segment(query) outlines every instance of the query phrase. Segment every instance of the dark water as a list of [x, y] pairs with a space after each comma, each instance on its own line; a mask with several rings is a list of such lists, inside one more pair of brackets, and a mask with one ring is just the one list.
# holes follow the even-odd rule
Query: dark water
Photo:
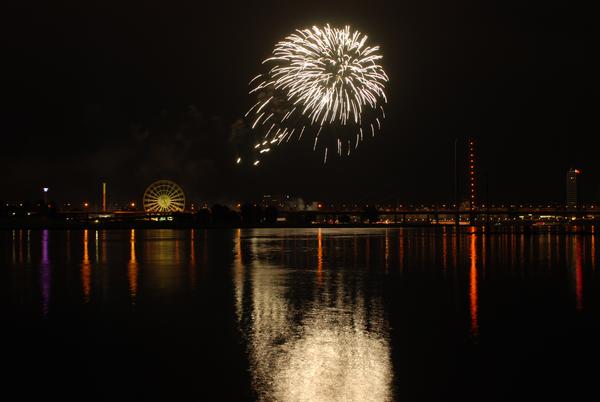
[[60, 400], [248, 400], [438, 401], [539, 400], [560, 397], [566, 400], [594, 400], [600, 362], [600, 286], [596, 245], [600, 239], [593, 235], [508, 235], [456, 234], [439, 229], [247, 229], [240, 230], [0, 231], [0, 312], [2, 316], [2, 393], [17, 395], [23, 400], [55, 399]]

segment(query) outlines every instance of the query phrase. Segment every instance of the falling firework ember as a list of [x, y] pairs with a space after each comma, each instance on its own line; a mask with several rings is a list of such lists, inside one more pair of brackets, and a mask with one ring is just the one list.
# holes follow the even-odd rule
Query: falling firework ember
[[386, 102], [385, 87], [388, 77], [379, 62], [382, 58], [378, 46], [366, 46], [367, 37], [347, 26], [343, 29], [333, 28], [328, 25], [323, 28], [314, 27], [310, 29], [298, 30], [276, 45], [270, 58], [262, 63], [270, 68], [267, 73], [259, 75], [249, 82], [255, 87], [249, 92], [257, 94], [257, 101], [246, 114], [253, 130], [261, 131], [262, 139], [254, 145], [257, 157], [252, 163], [257, 164], [262, 154], [267, 153], [274, 147], [293, 138], [300, 139], [309, 135], [314, 137], [314, 149], [323, 149], [325, 162], [330, 147], [340, 155], [350, 155], [351, 150], [356, 148], [366, 135], [374, 136], [380, 129], [385, 113], [382, 104]]

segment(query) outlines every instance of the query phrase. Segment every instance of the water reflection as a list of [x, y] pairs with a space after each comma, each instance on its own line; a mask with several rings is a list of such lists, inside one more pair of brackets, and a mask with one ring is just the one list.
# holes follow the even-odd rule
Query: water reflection
[[189, 249], [190, 247], [189, 256], [189, 275], [190, 287], [192, 290], [196, 290], [197, 281], [196, 260], [195, 240], [196, 234], [196, 230], [191, 228], [190, 233], [190, 238]]
[[144, 254], [143, 256], [145, 260], [148, 260], [163, 264], [167, 264], [175, 262], [180, 258], [178, 254], [179, 249], [178, 245], [179, 241], [178, 236], [180, 235], [178, 231], [165, 229], [155, 230], [156, 231], [147, 232], [144, 241], [145, 246], [143, 250]]
[[47, 317], [49, 308], [51, 287], [51, 271], [48, 246], [49, 248], [49, 235], [48, 230], [43, 230], [41, 238], [41, 253], [40, 276], [41, 289], [42, 309], [43, 316]]
[[583, 308], [583, 269], [582, 242], [581, 236], [574, 236], [572, 239], [572, 263], [574, 279], [575, 288], [576, 304], [576, 309], [580, 312]]
[[457, 235], [452, 235], [452, 243], [451, 247], [452, 251], [452, 261], [453, 267], [457, 267], [458, 265], [458, 256], [459, 250], [457, 246], [458, 242], [457, 237], [459, 236]]
[[[227, 375], [249, 395], [264, 400], [459, 400], [459, 393], [486, 400], [486, 389], [496, 390], [516, 379], [505, 374], [542, 372], [535, 386], [545, 380], [555, 356], [593, 356], [588, 346], [597, 338], [596, 319], [600, 305], [596, 294], [600, 284], [595, 271], [597, 234], [566, 235], [549, 232], [533, 235], [468, 232], [466, 227], [457, 235], [453, 227], [429, 229], [385, 229], [187, 230], [142, 230], [0, 231], [1, 286], [0, 310], [27, 335], [33, 327], [46, 340], [73, 333], [73, 355], [89, 346], [104, 362], [94, 373], [126, 366], [145, 380], [147, 359], [129, 359], [123, 348], [133, 345], [135, 356], [155, 356], [168, 364], [149, 367], [160, 380], [171, 376], [164, 389], [185, 389], [187, 376], [207, 371]], [[18, 362], [23, 357], [19, 350], [13, 359]], [[573, 354], [573, 345], [586, 352]], [[535, 362], [528, 355], [532, 344]], [[519, 370], [511, 369], [525, 359]], [[201, 393], [205, 388], [193, 382]]]
[[27, 261], [26, 259], [27, 264], [31, 264], [31, 230], [27, 230], [26, 246], [27, 250]]
[[319, 228], [317, 234], [317, 277], [319, 285], [323, 284], [322, 283], [323, 277], [323, 245], [322, 230], [323, 229]]
[[233, 275], [234, 279], [235, 303], [236, 315], [239, 322], [242, 318], [242, 300], [244, 289], [243, 266], [242, 244], [241, 229], [237, 229], [235, 233], [234, 252], [234, 271]]
[[12, 230], [12, 264], [15, 265], [16, 265], [16, 253], [17, 255], [16, 246], [17, 242], [16, 241], [16, 230]]
[[190, 232], [190, 253], [189, 251], [190, 258], [190, 262], [192, 265], [195, 264], [195, 232], [197, 232], [193, 229], [191, 229]]
[[20, 231], [19, 229], [19, 264], [22, 265], [23, 265], [24, 261], [24, 256], [23, 237], [24, 237], [23, 232], [25, 232], [21, 229]]
[[477, 260], [477, 235], [474, 231], [470, 236], [470, 242], [469, 253], [470, 259], [469, 282], [470, 318], [471, 316], [471, 334], [473, 338], [477, 338], [479, 334], [478, 299], [478, 283]]
[[91, 287], [91, 266], [89, 256], [89, 234], [86, 228], [83, 233], [83, 255], [81, 267], [81, 277], [83, 297], [84, 302], [88, 303], [90, 299]]
[[[332, 272], [325, 268], [323, 245], [325, 241], [323, 231], [319, 229], [317, 233], [316, 261], [317, 283], [315, 288], [309, 276], [301, 283], [291, 283], [295, 280], [287, 268], [263, 258], [255, 258], [248, 270], [242, 269], [243, 238], [239, 230], [236, 234], [234, 273], [234, 281], [238, 319], [242, 330], [247, 337], [254, 388], [262, 400], [322, 401], [333, 400], [391, 400], [393, 375], [390, 357], [389, 333], [381, 296], [365, 295], [360, 278], [342, 271]], [[264, 254], [282, 251], [277, 249], [288, 243], [253, 237], [249, 239], [254, 253], [260, 250]], [[283, 249], [284, 254], [294, 251]], [[273, 249], [268, 249], [270, 241]]]
[[442, 264], [443, 272], [446, 273], [447, 269], [447, 240], [448, 236], [447, 232], [446, 227], [443, 228], [442, 237]]
[[[551, 238], [551, 234], [549, 230], [546, 236], [545, 246], [547, 250], [546, 257], [546, 262], [549, 266], [552, 262], [552, 255]], [[540, 235], [540, 239], [542, 238]]]
[[99, 262], [99, 233], [97, 229], [95, 232], [95, 249], [94, 247], [95, 253], [95, 263], [98, 264]]
[[[167, 229], [159, 229], [161, 230], [145, 231], [144, 233], [143, 246], [141, 250], [144, 266], [153, 266], [152, 270], [144, 271], [145, 283], [151, 283], [154, 291], [163, 293], [163, 297], [168, 297], [177, 293], [182, 285], [189, 289], [189, 262], [187, 258], [182, 258], [182, 253], [187, 252], [186, 247], [182, 247], [182, 239], [186, 238], [187, 245], [187, 234], [190, 232]], [[185, 276], [180, 275], [185, 272]]]
[[66, 260], [68, 264], [71, 260], [71, 232], [72, 231], [68, 230], [66, 232]]
[[484, 232], [481, 237], [481, 260], [480, 258], [481, 264], [480, 262], [481, 270], [481, 277], [484, 282], [486, 278], [487, 258], [487, 244], [489, 239], [489, 235], [488, 235]]
[[273, 371], [268, 374], [273, 376], [274, 384], [273, 395], [276, 399], [317, 401], [332, 400], [383, 401], [391, 399], [391, 385], [392, 375], [388, 340], [381, 336], [380, 322], [368, 322], [367, 309], [375, 310], [383, 308], [376, 302], [365, 308], [364, 299], [360, 298], [355, 306], [344, 305], [342, 296], [341, 302], [334, 304], [333, 312], [323, 311], [326, 305], [318, 305], [309, 310], [300, 330], [283, 346], [284, 352], [275, 357]]
[[[595, 230], [592, 230], [592, 234], [590, 242], [590, 250], [591, 262], [592, 270], [595, 271], [596, 265], [596, 253], [595, 240], [596, 236], [595, 234]], [[591, 229], [595, 229], [594, 227]]]
[[404, 270], [404, 229], [400, 227], [398, 238], [399, 236], [398, 245], [399, 248], [398, 253], [398, 257], [399, 267], [401, 274]]
[[518, 246], [520, 254], [519, 255], [519, 265], [522, 270], [525, 266], [526, 261], [525, 258], [525, 235], [522, 233], [519, 237], [519, 241]]
[[[108, 231], [105, 230], [101, 231], [101, 262], [106, 265], [107, 259], [107, 240], [106, 242], [107, 236], [107, 232]], [[98, 237], [98, 233], [97, 231], [97, 235]]]
[[388, 228], [385, 231], [385, 244], [384, 259], [385, 263], [384, 264], [386, 273], [389, 269], [390, 248], [389, 232]]
[[135, 306], [137, 298], [138, 288], [138, 264], [136, 256], [136, 246], [135, 229], [131, 229], [130, 234], [130, 254], [128, 266], [128, 278], [130, 298], [132, 306]]

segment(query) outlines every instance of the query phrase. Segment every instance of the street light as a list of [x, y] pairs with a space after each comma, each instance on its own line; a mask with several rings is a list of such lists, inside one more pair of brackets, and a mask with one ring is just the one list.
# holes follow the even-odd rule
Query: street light
[[46, 206], [48, 203], [47, 196], [47, 192], [48, 194], [49, 188], [47, 187], [43, 187], [44, 198], [44, 202]]

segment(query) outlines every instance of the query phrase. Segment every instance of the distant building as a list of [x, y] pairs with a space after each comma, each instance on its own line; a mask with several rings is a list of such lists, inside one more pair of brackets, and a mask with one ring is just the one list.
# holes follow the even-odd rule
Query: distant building
[[577, 177], [581, 172], [577, 169], [572, 168], [567, 171], [566, 178], [566, 201], [567, 207], [576, 207], [578, 202], [577, 185]]

